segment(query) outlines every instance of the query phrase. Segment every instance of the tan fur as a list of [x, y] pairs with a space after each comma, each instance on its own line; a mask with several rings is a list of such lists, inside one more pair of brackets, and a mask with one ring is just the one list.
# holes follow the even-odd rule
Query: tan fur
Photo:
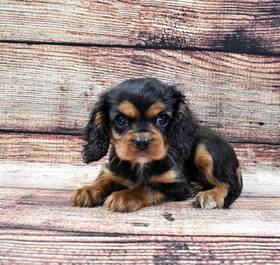
[[167, 146], [162, 136], [158, 130], [154, 127], [152, 127], [149, 133], [144, 133], [151, 139], [151, 143], [148, 149], [144, 151], [140, 151], [133, 146], [133, 141], [139, 133], [136, 133], [131, 130], [122, 136], [118, 135], [114, 130], [112, 134], [113, 136], [112, 142], [114, 145], [117, 154], [120, 159], [130, 161], [137, 164], [139, 158], [144, 156], [148, 163], [149, 162], [154, 160], [158, 160], [164, 158], [167, 152]]
[[204, 182], [211, 184], [213, 187], [213, 189], [201, 192], [197, 195], [197, 204], [199, 203], [202, 208], [222, 208], [224, 204], [224, 199], [227, 195], [229, 190], [229, 185], [225, 183], [221, 183], [213, 174], [213, 161], [212, 157], [203, 144], [201, 144], [196, 148], [195, 159], [195, 163], [197, 167], [202, 174]]
[[124, 101], [118, 106], [118, 110], [123, 114], [128, 117], [134, 119], [136, 119], [140, 117], [140, 114], [137, 108], [130, 102], [126, 100]]
[[201, 144], [197, 147], [195, 157], [195, 163], [197, 167], [205, 176], [208, 182], [213, 185], [219, 184], [217, 179], [214, 177], [213, 172], [213, 161], [211, 156], [203, 144]]
[[172, 170], [170, 170], [160, 175], [151, 177], [148, 181], [150, 183], [159, 183], [168, 184], [173, 183], [177, 181], [177, 175], [176, 171]]
[[155, 204], [157, 204], [164, 200], [164, 195], [159, 192], [150, 190], [148, 187], [142, 186], [137, 187], [131, 190], [126, 190], [116, 191], [111, 194], [106, 200], [104, 203], [108, 210], [120, 212], [132, 212], [137, 210], [143, 207], [148, 206]]
[[115, 176], [107, 169], [105, 169], [95, 181], [90, 185], [85, 186], [77, 190], [72, 194], [71, 199], [72, 206], [85, 207], [92, 207], [101, 204], [105, 198], [113, 192], [115, 184], [119, 184], [123, 186], [128, 188], [132, 188], [133, 184], [131, 181]]
[[145, 113], [146, 117], [149, 118], [155, 118], [158, 114], [164, 110], [165, 110], [166, 107], [164, 103], [160, 101], [156, 101], [155, 103], [151, 105]]
[[134, 187], [134, 183], [128, 179], [125, 179], [121, 177], [115, 176], [110, 170], [106, 168], [106, 169], [103, 170], [104, 174], [103, 177], [104, 175], [107, 179], [111, 179], [114, 182], [123, 186], [130, 189]]
[[95, 117], [94, 123], [98, 126], [104, 126], [105, 121], [104, 120], [104, 114], [102, 112], [98, 112]]
[[236, 169], [236, 173], [235, 171], [238, 181], [238, 183], [241, 184], [241, 171], [240, 167], [237, 167]]
[[224, 199], [227, 195], [228, 193], [229, 185], [224, 183], [223, 183], [210, 190], [205, 191], [201, 192], [198, 193], [197, 198], [196, 204], [200, 204], [199, 206], [202, 208], [206, 209], [217, 208], [223, 208], [224, 204]]

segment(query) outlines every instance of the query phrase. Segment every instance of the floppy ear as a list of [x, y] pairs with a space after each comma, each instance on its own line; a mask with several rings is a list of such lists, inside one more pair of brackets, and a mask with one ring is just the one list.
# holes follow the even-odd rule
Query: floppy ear
[[88, 142], [84, 146], [83, 154], [83, 158], [84, 162], [89, 163], [93, 161], [97, 161], [107, 154], [110, 142], [109, 138], [108, 129], [105, 122], [106, 117], [105, 116], [105, 98], [104, 94], [101, 98], [99, 103], [97, 103], [91, 113], [89, 122], [88, 123], [84, 130], [84, 139]]
[[196, 131], [198, 127], [198, 124], [193, 115], [187, 104], [183, 95], [178, 90], [180, 99], [179, 101], [178, 108], [171, 124], [168, 136], [168, 140], [170, 147], [174, 149], [181, 155], [185, 158], [189, 157], [191, 147], [193, 142], [193, 138]]

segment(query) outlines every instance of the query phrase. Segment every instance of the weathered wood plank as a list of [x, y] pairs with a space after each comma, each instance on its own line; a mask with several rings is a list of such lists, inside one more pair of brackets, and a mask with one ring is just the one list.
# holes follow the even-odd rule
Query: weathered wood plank
[[[0, 154], [0, 160], [6, 160], [32, 162], [55, 163], [62, 163], [78, 165], [82, 165], [83, 163], [81, 154], [84, 143], [80, 136], [60, 135], [27, 134], [25, 133], [0, 133], [0, 150], [4, 150]], [[233, 143], [232, 146], [233, 146], [242, 165], [269, 164], [276, 165], [280, 165], [280, 145], [262, 144], [245, 144]], [[106, 160], [105, 158], [97, 164], [104, 164]]]
[[253, 144], [232, 143], [232, 145], [242, 165], [261, 164], [267, 164], [280, 165], [280, 146], [278, 145]]
[[[59, 135], [30, 134], [23, 133], [0, 133], [0, 150], [4, 150], [0, 154], [0, 160], [22, 161], [29, 162], [58, 163], [81, 165], [84, 164], [82, 160], [82, 149], [85, 142], [81, 138], [81, 136]], [[103, 163], [106, 161], [102, 161]]]
[[0, 2], [0, 40], [6, 40], [87, 43], [107, 45], [136, 45], [158, 47], [183, 48], [195, 48], [218, 49], [229, 51], [249, 52], [260, 53], [270, 52], [280, 53], [280, 42], [279, 38], [280, 30], [279, 1], [222, 1], [212, 0], [206, 2], [202, 0], [193, 2], [189, 0], [173, 1], [164, 0], [156, 1], [91, 1], [87, 0], [79, 1], [44, 1], [40, 0], [32, 1], [18, 1]]
[[[55, 189], [75, 189], [87, 184], [88, 184], [96, 178], [102, 167], [102, 163], [95, 165], [81, 165], [77, 166], [64, 164], [57, 164], [25, 163], [21, 163], [10, 161], [1, 161], [0, 166], [0, 187], [13, 187], [32, 188]], [[277, 197], [280, 193], [280, 167], [258, 165], [256, 166], [242, 166], [242, 172], [244, 185], [242, 195], [245, 196], [254, 196]]]
[[0, 109], [0, 128], [10, 130], [36, 131], [80, 133], [86, 122], [89, 112], [99, 93], [105, 89], [114, 85], [125, 79], [133, 77], [153, 76], [170, 83], [177, 83], [190, 100], [191, 106], [196, 112], [199, 118], [203, 123], [215, 128], [227, 136], [229, 140], [237, 141], [280, 143], [280, 114], [279, 110], [280, 98], [280, 79], [279, 75], [280, 63], [280, 57], [271, 57], [212, 52], [189, 52], [158, 50], [141, 50], [110, 48], [68, 47], [42, 45], [36, 46], [0, 44], [0, 76], [1, 80]]
[[73, 189], [79, 186], [79, 185], [83, 185], [92, 181], [96, 178], [102, 167], [102, 165], [98, 164], [94, 166], [86, 165], [75, 166], [71, 165], [61, 164], [56, 165], [54, 164], [26, 163], [21, 163], [9, 161], [1, 161], [0, 168], [0, 187], [15, 187], [34, 188], [67, 189]]
[[102, 235], [91, 233], [83, 233], [44, 231], [33, 230], [0, 228], [0, 258], [2, 262], [15, 264], [36, 263], [51, 263], [92, 264], [193, 264], [215, 264], [224, 262], [230, 264], [234, 263], [259, 264], [278, 264], [280, 257], [280, 238], [242, 237], [203, 237], [191, 236], [133, 235], [113, 235], [108, 234]]
[[180, 202], [165, 203], [161, 205], [144, 208], [136, 212], [127, 214], [121, 213], [114, 213], [107, 211], [104, 207], [90, 208], [74, 208], [68, 206], [69, 192], [52, 190], [24, 189], [8, 189], [1, 188], [0, 197], [0, 226], [6, 228], [13, 228], [75, 232], [80, 233], [97, 233], [102, 234], [106, 233], [152, 235], [224, 236], [261, 236], [280, 237], [280, 198], [241, 197], [233, 204], [231, 210], [210, 210], [210, 211], [193, 208], [191, 200]]

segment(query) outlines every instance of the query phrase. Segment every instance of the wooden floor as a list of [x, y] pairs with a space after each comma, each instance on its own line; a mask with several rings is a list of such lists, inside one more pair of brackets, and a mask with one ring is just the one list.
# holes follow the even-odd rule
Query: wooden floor
[[[0, 169], [0, 183], [5, 186], [0, 189], [0, 264], [70, 263], [75, 264], [85, 263], [108, 264], [214, 264], [220, 263], [233, 264], [241, 263], [252, 264], [280, 264], [280, 172], [279, 167], [266, 165], [250, 166], [243, 167], [244, 183], [244, 191], [241, 197], [227, 210], [201, 210], [192, 208], [192, 200], [181, 202], [172, 202], [140, 210], [134, 213], [113, 213], [106, 211], [103, 207], [91, 208], [71, 208], [68, 201], [71, 189], [90, 179], [91, 166], [79, 166], [27, 163], [19, 164], [1, 163]], [[50, 180], [40, 188], [32, 188], [36, 178], [40, 179], [40, 176]], [[16, 188], [9, 179], [17, 179]], [[26, 172], [30, 173], [28, 180]], [[74, 176], [79, 174], [79, 178]]]

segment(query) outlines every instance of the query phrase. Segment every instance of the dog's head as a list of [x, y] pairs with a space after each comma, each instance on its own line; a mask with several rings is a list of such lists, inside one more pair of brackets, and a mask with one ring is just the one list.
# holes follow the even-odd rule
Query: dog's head
[[144, 163], [162, 159], [166, 156], [168, 152], [176, 152], [179, 156], [188, 157], [193, 137], [197, 127], [196, 123], [182, 93], [172, 86], [161, 83], [159, 80], [150, 78], [128, 80], [122, 83], [117, 87], [102, 94], [98, 102], [92, 111], [90, 119], [85, 129], [84, 135], [87, 142], [84, 149], [84, 161], [88, 163], [94, 161], [98, 160], [105, 156], [111, 143], [114, 150], [119, 159], [136, 163]]

